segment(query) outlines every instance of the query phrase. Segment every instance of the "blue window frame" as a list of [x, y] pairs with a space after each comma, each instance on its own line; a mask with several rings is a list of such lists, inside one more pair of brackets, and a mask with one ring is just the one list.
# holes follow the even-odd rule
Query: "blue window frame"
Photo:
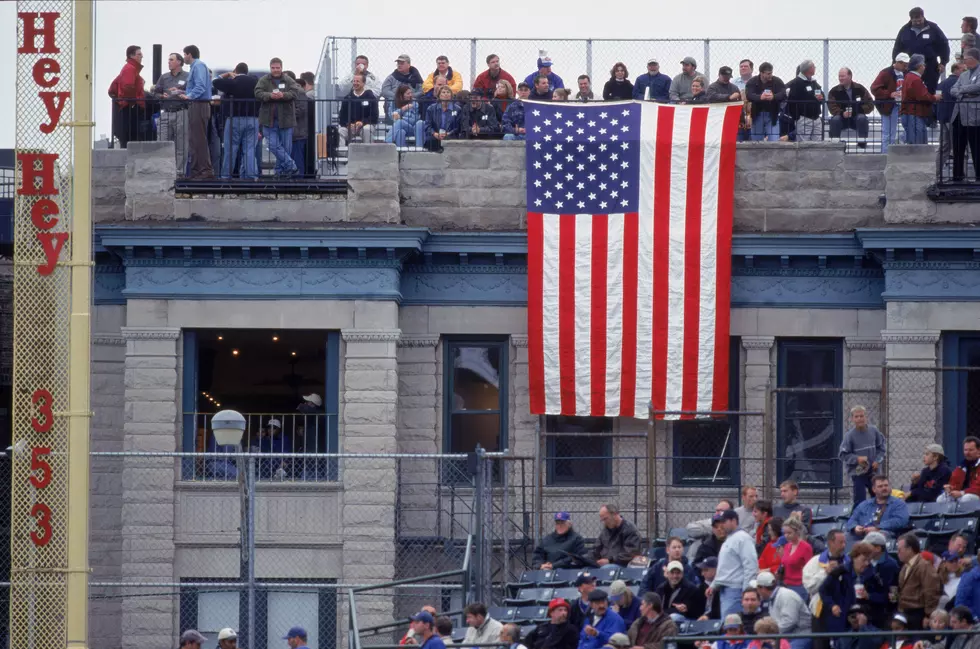
[[545, 417], [544, 425], [547, 436], [547, 485], [587, 486], [612, 484], [612, 445], [613, 419], [608, 417], [549, 416]]
[[802, 486], [840, 486], [842, 478], [838, 454], [843, 431], [843, 341], [839, 339], [780, 339], [777, 344], [777, 435], [777, 464], [779, 481], [792, 479]]
[[[677, 486], [701, 486], [706, 487], [736, 485], [740, 482], [739, 461], [739, 418], [736, 414], [709, 418], [679, 421], [672, 423], [674, 458], [672, 463], [673, 484]], [[740, 360], [740, 338], [732, 336], [729, 341], [728, 411], [734, 412], [739, 410], [740, 402], [739, 382]]]
[[[942, 339], [942, 367], [959, 369], [948, 369], [942, 372], [943, 444], [945, 448], [957, 450], [953, 457], [958, 457], [965, 437], [980, 435], [980, 368], [980, 351], [980, 336], [975, 332], [944, 332]], [[921, 385], [922, 389], [928, 389], [934, 375], [927, 367], [920, 370], [895, 370], [888, 382], [897, 386], [904, 382], [906, 390], [908, 385]]]

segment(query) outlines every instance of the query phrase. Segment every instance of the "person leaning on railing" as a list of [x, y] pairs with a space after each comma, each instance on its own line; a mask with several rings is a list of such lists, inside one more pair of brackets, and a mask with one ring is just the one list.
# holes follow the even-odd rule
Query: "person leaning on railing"
[[237, 170], [242, 179], [257, 179], [259, 174], [258, 163], [255, 153], [259, 131], [258, 107], [255, 98], [255, 89], [258, 79], [250, 74], [246, 63], [240, 61], [233, 71], [224, 73], [212, 82], [214, 88], [223, 93], [222, 106], [225, 113], [225, 120], [223, 140], [224, 148], [224, 156], [221, 167], [221, 178], [229, 179], [235, 171], [240, 149], [242, 164]]
[[796, 141], [820, 141], [823, 136], [822, 122], [823, 90], [815, 78], [816, 66], [812, 60], [806, 59], [799, 66], [799, 74], [787, 84], [785, 90], [787, 102], [786, 112], [795, 121]]
[[886, 154], [889, 145], [898, 143], [899, 102], [901, 102], [905, 75], [910, 58], [908, 54], [901, 52], [895, 55], [892, 65], [880, 71], [870, 87], [871, 92], [875, 99], [875, 105], [881, 117], [881, 152]]
[[980, 49], [973, 48], [964, 52], [963, 62], [968, 68], [960, 75], [956, 84], [951, 91], [957, 102], [953, 112], [953, 180], [962, 180], [965, 176], [965, 149], [969, 145], [974, 168], [974, 176], [980, 181]]
[[906, 144], [928, 144], [928, 121], [933, 115], [932, 105], [937, 101], [936, 96], [930, 93], [922, 77], [926, 69], [926, 60], [924, 56], [917, 54], [910, 57], [909, 72], [905, 78], [900, 114], [903, 128], [906, 133]]
[[143, 54], [139, 46], [131, 45], [126, 50], [126, 61], [119, 74], [114, 78], [109, 87], [108, 94], [113, 100], [116, 115], [115, 126], [115, 134], [122, 148], [126, 148], [129, 141], [140, 141], [144, 139], [142, 131], [142, 122], [145, 118], [144, 81], [141, 76]]

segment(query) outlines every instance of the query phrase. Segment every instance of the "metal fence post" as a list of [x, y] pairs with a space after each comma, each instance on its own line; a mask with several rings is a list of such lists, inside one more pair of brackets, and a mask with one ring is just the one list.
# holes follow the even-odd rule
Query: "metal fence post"
[[532, 487], [533, 491], [532, 504], [532, 534], [535, 544], [540, 543], [542, 523], [541, 516], [542, 506], [541, 463], [543, 438], [541, 434], [541, 416], [536, 416], [535, 427], [535, 437], [534, 452], [532, 464]]
[[477, 39], [473, 37], [470, 41], [470, 79], [475, 81], [477, 74], [476, 70], [477, 68]]
[[484, 602], [485, 584], [485, 572], [484, 563], [486, 559], [485, 554], [486, 547], [485, 542], [486, 534], [485, 513], [483, 492], [486, 488], [485, 477], [485, 452], [478, 444], [475, 451], [476, 458], [474, 487], [475, 503], [475, 529], [476, 533], [475, 572], [474, 588], [476, 601]]
[[593, 49], [593, 43], [592, 39], [586, 39], [586, 73], [592, 80]]
[[704, 73], [707, 78], [711, 78], [710, 55], [710, 39], [704, 39], [703, 48], [703, 67]]
[[[351, 53], [350, 51], [351, 60], [350, 64], [353, 71], [355, 64], [356, 66], [357, 48], [357, 37], [353, 37], [351, 40]], [[339, 76], [339, 70], [338, 72], [338, 78]]]
[[830, 63], [830, 43], [829, 39], [824, 39], [823, 44], [823, 91], [825, 95], [831, 87], [830, 85], [830, 73], [829, 69]]
[[248, 621], [247, 649], [255, 649], [255, 614], [256, 604], [255, 581], [255, 487], [256, 481], [255, 458], [249, 457], [248, 462], [248, 469], [246, 477], [247, 505], [247, 518], [246, 516], [248, 569], [247, 573]]

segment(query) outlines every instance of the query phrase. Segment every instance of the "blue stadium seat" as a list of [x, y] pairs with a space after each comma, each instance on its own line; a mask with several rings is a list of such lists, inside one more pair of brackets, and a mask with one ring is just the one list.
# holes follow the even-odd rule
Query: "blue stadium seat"
[[690, 622], [681, 634], [686, 636], [697, 635], [720, 635], [722, 631], [722, 620], [696, 620]]
[[538, 624], [549, 620], [548, 615], [548, 606], [524, 606], [518, 608], [513, 619], [516, 623], [521, 624], [531, 623]]
[[605, 585], [609, 584], [619, 578], [619, 575], [622, 569], [619, 565], [610, 564], [599, 568], [593, 569], [591, 572], [596, 576], [598, 584]]
[[557, 586], [560, 585], [572, 585], [579, 575], [589, 570], [582, 568], [564, 568], [555, 570], [551, 583]]
[[501, 622], [509, 622], [513, 620], [515, 615], [518, 610], [516, 607], [489, 606], [488, 609], [488, 616]]
[[452, 632], [452, 639], [454, 643], [458, 644], [464, 641], [467, 629], [465, 628], [454, 628]]
[[619, 578], [631, 585], [641, 583], [649, 570], [649, 567], [626, 567], [621, 570]]
[[956, 503], [934, 503], [922, 503], [920, 508], [914, 512], [910, 509], [910, 518], [913, 522], [913, 526], [915, 520], [928, 519], [936, 518], [951, 511], [955, 511]]
[[811, 525], [810, 534], [811, 536], [825, 539], [827, 534], [831, 531], [844, 529], [844, 525], [842, 521], [836, 520], [828, 520], [830, 521], [815, 522]]
[[960, 518], [977, 517], [980, 513], [980, 501], [971, 501], [969, 502], [957, 502], [953, 511], [944, 513], [946, 518]]
[[669, 529], [667, 537], [677, 537], [683, 540], [687, 544], [691, 542], [692, 540], [689, 535], [686, 528], [682, 527], [678, 527]]
[[818, 506], [813, 509], [812, 522], [815, 523], [841, 520], [845, 520], [849, 518], [851, 514], [851, 506], [844, 504], [826, 504]]
[[580, 594], [575, 586], [559, 588], [554, 590], [553, 595], [554, 598], [559, 598], [564, 599], [569, 602], [580, 597]]
[[519, 581], [506, 584], [506, 586], [514, 591], [521, 588], [540, 587], [553, 583], [555, 570], [527, 570], [522, 573]]
[[661, 546], [651, 548], [647, 551], [646, 556], [650, 559], [651, 563], [658, 561], [666, 557], [667, 556], [666, 547]]
[[554, 591], [552, 588], [524, 588], [519, 591], [515, 597], [505, 599], [503, 603], [507, 606], [531, 606], [537, 604], [547, 604], [552, 598]]
[[950, 537], [956, 533], [961, 533], [969, 537], [976, 534], [977, 526], [977, 519], [972, 517], [970, 518], [957, 518], [943, 517], [939, 522], [938, 529], [929, 529], [925, 530], [928, 536], [941, 536]]
[[911, 523], [914, 531], [926, 534], [930, 532], [935, 532], [940, 530], [942, 521], [937, 515], [936, 517], [911, 519]]

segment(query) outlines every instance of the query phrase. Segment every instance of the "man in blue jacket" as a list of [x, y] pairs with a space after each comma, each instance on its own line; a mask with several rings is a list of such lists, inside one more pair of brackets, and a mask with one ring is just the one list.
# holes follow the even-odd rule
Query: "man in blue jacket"
[[862, 502], [855, 508], [847, 524], [847, 530], [852, 537], [863, 538], [870, 532], [881, 532], [886, 535], [897, 536], [909, 526], [909, 513], [905, 501], [891, 495], [890, 483], [887, 476], [876, 475], [873, 480], [873, 489], [875, 497]]
[[894, 612], [895, 605], [889, 597], [891, 588], [898, 586], [899, 564], [886, 551], [887, 541], [885, 535], [879, 532], [870, 532], [865, 537], [864, 541], [871, 545], [873, 549], [871, 561], [868, 567], [861, 576], [867, 595], [865, 603], [869, 605], [869, 617], [875, 627], [886, 628], [887, 624]]
[[611, 636], [616, 633], [626, 633], [627, 629], [623, 620], [615, 611], [609, 610], [608, 596], [605, 591], [597, 589], [590, 593], [589, 598], [591, 609], [591, 613], [585, 621], [579, 640], [578, 649], [600, 649], [607, 644]]
[[556, 89], [565, 88], [562, 78], [552, 71], [552, 61], [547, 52], [542, 50], [537, 61], [537, 71], [530, 74], [523, 81], [533, 88], [536, 77], [541, 76], [546, 77], [548, 81], [548, 90], [552, 92]]
[[893, 48], [892, 61], [896, 58], [898, 54], [903, 52], [911, 56], [915, 54], [922, 54], [926, 60], [926, 67], [922, 75], [922, 79], [930, 93], [934, 93], [941, 73], [950, 59], [950, 47], [946, 36], [937, 24], [926, 20], [923, 9], [916, 7], [909, 11], [910, 21], [900, 29]]
[[633, 97], [635, 99], [642, 100], [647, 99], [664, 103], [669, 103], [669, 92], [671, 81], [670, 77], [660, 72], [658, 59], [655, 57], [648, 60], [647, 69], [647, 74], [639, 75], [634, 82]]
[[973, 613], [975, 617], [980, 615], [980, 561], [978, 561], [971, 570], [963, 574], [957, 588], [955, 600], [957, 606], [964, 606], [970, 609]]

